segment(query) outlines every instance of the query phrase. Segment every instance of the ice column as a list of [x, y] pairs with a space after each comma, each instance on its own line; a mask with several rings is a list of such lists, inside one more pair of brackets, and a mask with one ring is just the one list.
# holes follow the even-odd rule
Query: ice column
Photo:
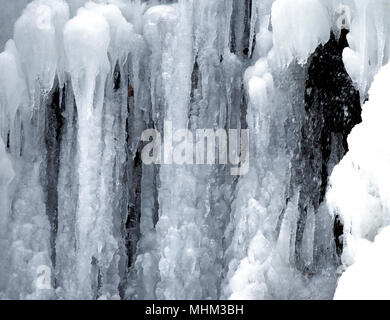
[[104, 174], [101, 166], [103, 145], [102, 136], [102, 118], [105, 81], [110, 68], [108, 53], [110, 42], [110, 27], [104, 16], [86, 8], [80, 8], [76, 16], [66, 24], [64, 32], [64, 41], [71, 79], [77, 107], [78, 123], [78, 130], [77, 137], [78, 141], [79, 161], [77, 166], [79, 179], [78, 202], [76, 217], [76, 255], [75, 278], [76, 289], [75, 295], [84, 298], [95, 298], [100, 294], [101, 278], [105, 276], [116, 250], [117, 244], [112, 234], [113, 221], [111, 216], [101, 210], [104, 199], [101, 178]]
[[[229, 242], [225, 256], [227, 268], [227, 274], [222, 289], [222, 298], [245, 299], [303, 298], [317, 291], [318, 297], [329, 295], [328, 288], [318, 291], [318, 283], [324, 283], [328, 280], [314, 277], [313, 281], [308, 283], [295, 265], [294, 248], [298, 217], [298, 199], [300, 187], [293, 179], [294, 154], [301, 137], [302, 120], [304, 116], [305, 69], [298, 64], [304, 65], [317, 46], [328, 41], [330, 33], [329, 17], [325, 6], [319, 1], [296, 1], [279, 0], [259, 3], [257, 8], [256, 45], [253, 55], [258, 61], [246, 70], [244, 78], [248, 100], [248, 109], [246, 118], [250, 132], [250, 170], [247, 176], [240, 177], [237, 187], [237, 194], [232, 205], [231, 219], [225, 235]], [[313, 254], [314, 221], [314, 212], [305, 228], [305, 241], [308, 245], [305, 250], [308, 256]], [[310, 18], [304, 13], [310, 10]]]

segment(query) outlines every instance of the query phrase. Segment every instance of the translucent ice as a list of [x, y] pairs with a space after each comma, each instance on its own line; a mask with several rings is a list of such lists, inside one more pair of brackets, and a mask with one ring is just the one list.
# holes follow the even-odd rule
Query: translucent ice
[[[345, 66], [348, 72], [360, 91], [362, 100], [366, 98], [367, 92], [370, 87], [374, 77], [381, 67], [389, 61], [390, 24], [387, 18], [390, 12], [389, 2], [385, 0], [372, 1], [368, 0], [357, 0], [339, 1], [333, 1], [333, 8], [330, 4], [330, 9], [339, 14], [337, 21], [345, 20], [347, 26], [350, 30], [348, 36], [349, 48], [345, 48], [344, 53], [344, 58]], [[335, 27], [340, 28], [340, 23]]]
[[9, 40], [6, 45], [5, 50], [0, 55], [0, 102], [2, 115], [1, 116], [1, 123], [0, 127], [3, 131], [1, 136], [5, 137], [9, 129], [13, 126], [16, 113], [23, 100], [23, 95], [26, 95], [25, 89], [26, 85], [22, 73], [17, 51], [13, 40]]

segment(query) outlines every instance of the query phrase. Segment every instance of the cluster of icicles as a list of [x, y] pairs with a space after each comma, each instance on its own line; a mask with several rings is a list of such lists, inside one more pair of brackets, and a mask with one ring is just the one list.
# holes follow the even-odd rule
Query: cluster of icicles
[[[315, 249], [314, 238], [333, 246], [332, 215], [339, 214], [344, 222], [344, 250], [341, 266], [332, 258], [309, 276], [296, 269], [292, 256], [297, 224], [297, 198], [301, 186], [290, 187], [292, 159], [301, 120], [290, 121], [304, 89], [304, 69], [308, 59], [318, 46], [327, 42], [332, 31], [338, 36], [340, 25], [349, 29], [349, 47], [344, 50], [344, 63], [364, 102], [375, 75], [390, 57], [390, 4], [385, 0], [179, 0], [173, 3], [133, 0], [89, 1], [33, 0], [15, 23], [13, 36], [0, 56], [0, 298], [33, 299], [214, 299], [333, 298], [339, 276], [346, 269], [339, 280], [336, 297], [386, 296], [390, 281], [390, 259], [386, 246], [389, 242], [390, 205], [388, 191], [390, 159], [387, 137], [389, 71], [385, 68], [377, 78], [363, 111], [363, 121], [350, 136], [350, 152], [335, 170], [329, 187], [328, 200], [317, 213], [308, 213], [302, 248], [307, 264], [311, 263]], [[250, 172], [245, 176], [231, 177], [227, 166], [148, 166], [139, 164], [140, 132], [151, 127], [162, 129], [165, 120], [171, 120], [175, 128], [248, 128], [250, 132]], [[49, 286], [39, 286], [45, 276], [49, 276]]]

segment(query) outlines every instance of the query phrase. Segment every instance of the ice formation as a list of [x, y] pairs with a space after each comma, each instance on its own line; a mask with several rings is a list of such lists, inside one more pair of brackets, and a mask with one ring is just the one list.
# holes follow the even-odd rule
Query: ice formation
[[[389, 259], [385, 248], [389, 241], [388, 190], [387, 111], [389, 71], [390, 6], [387, 0], [149, 0], [52, 0], [16, 1], [0, 0], [1, 11], [0, 98], [0, 299], [314, 299], [387, 297]], [[164, 154], [164, 164], [146, 164], [142, 162], [142, 131], [157, 128], [165, 145], [186, 140], [185, 132], [200, 129], [249, 129], [249, 173], [238, 176], [231, 175], [231, 164], [213, 165], [193, 165], [191, 157], [179, 155], [183, 166], [172, 160], [173, 154]]]
[[[277, 63], [282, 66], [286, 66], [291, 63], [293, 59], [297, 59], [300, 63], [304, 64], [309, 56], [316, 48], [320, 43], [325, 44], [329, 39], [330, 22], [326, 8], [319, 0], [298, 0], [293, 2], [288, 0], [276, 0], [272, 6], [272, 10], [273, 42]], [[303, 14], [308, 11], [310, 14]]]

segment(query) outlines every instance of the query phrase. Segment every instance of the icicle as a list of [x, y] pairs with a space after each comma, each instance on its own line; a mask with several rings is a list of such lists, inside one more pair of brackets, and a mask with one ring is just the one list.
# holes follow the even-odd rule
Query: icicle
[[110, 27], [110, 43], [108, 51], [110, 56], [111, 62], [111, 69], [113, 73], [114, 71], [115, 67], [117, 60], [122, 69], [126, 60], [131, 48], [132, 42], [135, 36], [134, 33], [133, 26], [125, 20], [117, 6], [113, 5], [98, 4], [90, 2], [84, 7], [89, 10], [94, 11], [104, 16], [108, 23]]
[[250, 56], [251, 56], [253, 49], [254, 41], [256, 36], [255, 31], [257, 30], [255, 30], [257, 23], [258, 16], [258, 12], [260, 0], [252, 0], [251, 3], [251, 17], [250, 26], [249, 45], [249, 49], [248, 51]]
[[4, 271], [0, 274], [0, 292], [5, 292], [7, 288], [8, 280], [8, 274], [6, 271], [9, 266], [9, 258], [8, 253], [10, 242], [9, 240], [10, 234], [8, 230], [11, 210], [11, 199], [12, 195], [10, 185], [11, 181], [14, 179], [15, 173], [12, 166], [11, 160], [7, 154], [4, 143], [0, 137], [0, 208], [0, 270]]
[[[387, 112], [386, 108], [388, 71], [386, 66], [376, 80], [365, 108], [364, 122], [353, 131], [349, 140], [350, 152], [334, 171], [328, 195], [328, 207], [323, 204], [315, 208], [310, 188], [318, 177], [304, 170], [321, 165], [310, 144], [323, 132], [315, 127], [315, 120], [322, 121], [322, 113], [306, 128], [307, 118], [317, 116], [317, 110], [307, 111], [306, 99], [315, 88], [305, 88], [309, 79], [307, 62], [325, 47], [331, 33], [340, 34], [333, 20], [341, 18], [337, 9], [341, 3], [348, 7], [349, 46], [343, 53], [345, 67], [359, 89], [363, 100], [375, 74], [390, 58], [389, 0], [181, 0], [177, 1], [107, 0], [35, 0], [30, 3], [15, 24], [14, 39], [8, 41], [0, 59], [0, 298], [163, 299], [257, 299], [331, 297], [336, 286], [338, 257], [332, 257], [331, 220], [328, 209], [341, 216], [345, 227], [345, 250], [342, 260], [347, 270], [341, 278], [335, 298], [367, 292], [387, 282], [388, 257], [383, 254], [388, 237], [389, 213], [387, 164], [389, 156], [385, 146]], [[177, 129], [238, 129], [247, 127], [250, 133], [250, 166], [248, 175], [237, 177], [230, 176], [230, 164], [192, 165], [193, 158], [163, 153], [164, 164], [147, 165], [141, 161], [141, 134], [144, 129], [157, 129], [168, 147]], [[51, 122], [46, 107], [53, 92], [53, 83], [59, 83], [59, 105]], [[317, 270], [311, 269], [324, 246], [330, 267], [320, 265]], [[53, 237], [53, 223], [45, 213], [58, 210], [58, 229]], [[50, 272], [45, 291], [36, 280], [42, 270]], [[342, 148], [332, 136], [328, 146], [334, 156]], [[59, 135], [50, 139], [46, 135], [53, 132]], [[179, 158], [189, 165], [178, 165]], [[365, 275], [356, 281], [357, 272]]]
[[103, 97], [106, 77], [109, 70], [108, 52], [110, 40], [110, 31], [108, 23], [103, 16], [90, 10], [80, 8], [76, 17], [69, 21], [65, 26], [64, 35], [65, 48], [78, 112], [78, 134], [79, 154], [78, 173], [79, 183], [78, 206], [76, 216], [77, 257], [76, 264], [76, 272], [78, 284], [79, 296], [85, 298], [93, 298], [96, 292], [92, 292], [91, 284], [97, 284], [99, 270], [93, 273], [92, 264], [97, 263], [102, 268], [101, 273], [106, 268], [104, 259], [112, 257], [115, 246], [115, 240], [111, 239], [112, 217], [103, 215], [100, 211], [102, 205], [100, 197], [100, 175], [105, 173], [100, 173], [100, 161], [102, 153], [102, 142], [100, 138], [102, 134], [102, 119]]
[[365, 0], [361, 1], [355, 0], [350, 0], [347, 4], [348, 14], [351, 18], [351, 28], [348, 36], [348, 40], [350, 48], [345, 48], [343, 57], [346, 68], [352, 79], [356, 84], [360, 92], [362, 102], [366, 99], [367, 91], [371, 84], [374, 76], [384, 64], [386, 64], [389, 60], [390, 23], [388, 21], [387, 17], [390, 11], [390, 7], [388, 1], [384, 0], [375, 1]]
[[2, 139], [7, 139], [7, 135], [9, 130], [13, 129], [16, 113], [22, 102], [26, 100], [26, 87], [21, 70], [15, 45], [13, 40], [9, 40], [6, 45], [5, 51], [0, 54], [0, 92], [1, 120], [0, 127]]
[[[330, 30], [330, 26], [328, 13], [326, 9], [319, 0], [299, 0], [295, 1], [285, 0], [276, 0], [272, 6], [272, 22], [274, 49], [275, 61], [282, 67], [288, 66], [295, 58], [301, 64], [305, 64], [309, 56], [316, 48], [320, 44], [324, 44], [329, 40]], [[310, 11], [310, 15], [305, 13]]]
[[[144, 32], [147, 40], [152, 49], [152, 57], [161, 59], [161, 70], [158, 66], [160, 60], [155, 60], [156, 65], [152, 66], [152, 88], [154, 96], [157, 100], [154, 103], [154, 112], [161, 112], [165, 119], [172, 121], [176, 129], [186, 128], [188, 123], [188, 103], [189, 99], [192, 61], [191, 12], [192, 2], [179, 1], [178, 4], [167, 6], [156, 6], [149, 9], [145, 14], [145, 21]], [[156, 230], [160, 248], [159, 272], [161, 281], [157, 283], [156, 298], [170, 298], [182, 296], [186, 297], [188, 293], [186, 289], [190, 285], [193, 290], [192, 296], [198, 296], [199, 287], [192, 287], [196, 284], [189, 279], [183, 288], [182, 282], [184, 271], [192, 268], [195, 257], [191, 250], [195, 250], [193, 242], [197, 241], [196, 228], [191, 222], [194, 210], [188, 202], [179, 196], [193, 189], [193, 182], [189, 176], [188, 185], [180, 181], [185, 177], [185, 171], [183, 167], [177, 167], [172, 165], [161, 168], [160, 173], [161, 186], [159, 190], [159, 220], [156, 226]], [[179, 177], [178, 181], [181, 187], [175, 188], [170, 179], [175, 175]], [[187, 223], [183, 225], [179, 222], [185, 217], [180, 213], [187, 211]], [[157, 81], [162, 81], [162, 90], [154, 86]], [[159, 99], [165, 100], [165, 105], [157, 105]], [[178, 200], [184, 210], [179, 210]], [[193, 238], [186, 237], [191, 231]], [[179, 259], [178, 253], [183, 252], [183, 256]], [[177, 272], [172, 272], [175, 263]], [[197, 273], [191, 278], [196, 279]], [[169, 140], [166, 134], [164, 139]]]
[[37, 79], [42, 90], [49, 91], [53, 84], [56, 73], [58, 71], [61, 81], [64, 81], [63, 68], [64, 58], [63, 60], [62, 34], [63, 26], [68, 19], [69, 13], [67, 4], [62, 0], [36, 0], [28, 5], [23, 14], [16, 22], [14, 32], [14, 40], [20, 56], [23, 71], [25, 72], [30, 93], [35, 93]]

